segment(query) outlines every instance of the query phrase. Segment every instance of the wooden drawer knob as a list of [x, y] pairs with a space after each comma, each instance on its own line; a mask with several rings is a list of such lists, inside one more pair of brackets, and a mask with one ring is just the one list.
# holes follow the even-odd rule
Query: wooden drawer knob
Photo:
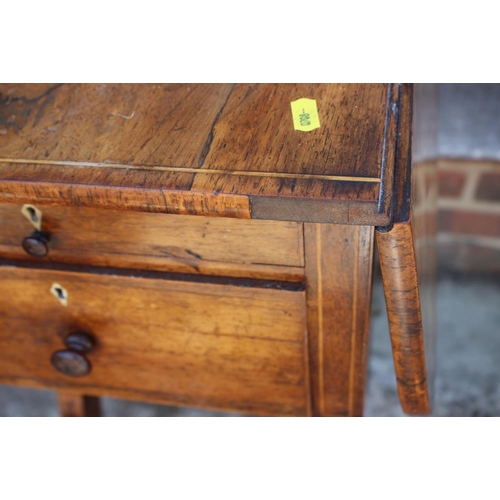
[[35, 231], [32, 235], [23, 239], [22, 244], [23, 249], [30, 255], [36, 257], [45, 257], [48, 253], [48, 247], [47, 245], [50, 239], [49, 235], [41, 231]]
[[95, 346], [95, 342], [93, 338], [89, 335], [85, 333], [81, 332], [75, 332], [67, 335], [64, 341], [65, 346], [69, 349], [78, 352], [85, 354], [89, 353], [93, 350]]
[[93, 350], [95, 344], [93, 338], [86, 334], [81, 332], [70, 333], [65, 339], [64, 343], [67, 349], [54, 352], [51, 358], [51, 363], [54, 368], [65, 375], [72, 377], [82, 377], [88, 375], [91, 370], [91, 362], [84, 356]]
[[84, 355], [70, 350], [61, 350], [53, 353], [51, 359], [51, 363], [54, 368], [61, 373], [67, 376], [76, 377], [82, 377], [88, 375], [91, 370], [91, 364]]

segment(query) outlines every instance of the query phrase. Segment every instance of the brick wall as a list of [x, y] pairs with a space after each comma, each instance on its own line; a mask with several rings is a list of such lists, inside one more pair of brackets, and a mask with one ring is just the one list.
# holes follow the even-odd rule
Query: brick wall
[[465, 160], [452, 160], [440, 159], [438, 163], [438, 245], [439, 265], [441, 269], [472, 272], [500, 272], [500, 162]]

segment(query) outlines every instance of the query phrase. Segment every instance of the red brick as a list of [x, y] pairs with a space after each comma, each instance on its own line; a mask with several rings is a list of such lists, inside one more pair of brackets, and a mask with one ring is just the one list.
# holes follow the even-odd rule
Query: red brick
[[433, 170], [431, 171], [427, 171], [425, 174], [424, 182], [425, 186], [425, 194], [426, 200], [429, 200], [430, 194], [433, 187], [439, 182], [437, 176], [436, 172], [437, 171]]
[[487, 201], [496, 202], [500, 204], [500, 171], [496, 172], [485, 172], [482, 176], [480, 180], [476, 195], [476, 199], [482, 201]]
[[438, 269], [462, 271], [466, 268], [465, 254], [467, 249], [465, 244], [459, 241], [455, 242], [447, 242], [445, 243], [439, 242], [437, 247]]
[[467, 235], [473, 235], [500, 238], [500, 213], [496, 214], [476, 212], [472, 212], [448, 209], [441, 209], [438, 213], [438, 228], [439, 232]]
[[468, 272], [500, 272], [500, 250], [489, 248], [482, 248], [471, 246], [470, 245], [464, 258], [464, 270]]
[[420, 235], [420, 234], [426, 237], [436, 234], [437, 220], [436, 214], [430, 211], [428, 212], [422, 212], [412, 215], [412, 223], [415, 228], [416, 233]]
[[460, 197], [463, 191], [466, 179], [465, 173], [461, 171], [446, 170], [444, 171], [438, 171], [438, 190], [439, 196], [444, 197]]

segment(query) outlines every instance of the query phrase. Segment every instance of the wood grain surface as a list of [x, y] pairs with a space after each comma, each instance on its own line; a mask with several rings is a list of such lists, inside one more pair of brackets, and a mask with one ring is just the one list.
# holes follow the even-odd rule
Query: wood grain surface
[[395, 167], [392, 181], [393, 185], [390, 198], [391, 207], [390, 205], [391, 222], [405, 222], [409, 220], [411, 211], [412, 203], [414, 204], [412, 197], [412, 177], [414, 168], [412, 155], [413, 151], [413, 122], [414, 98], [413, 85], [409, 84], [402, 84], [400, 87], [398, 108], [399, 112], [398, 120], [399, 126], [396, 146]]
[[430, 413], [430, 405], [427, 376], [424, 339], [419, 286], [412, 228], [410, 223], [396, 223], [390, 232], [377, 232], [376, 237], [385, 295], [398, 388], [399, 397], [404, 411], [409, 414], [420, 414], [424, 415]]
[[[426, 209], [433, 195], [432, 170], [412, 167], [412, 85], [399, 84], [246, 84], [90, 85], [0, 84], [0, 254], [4, 260], [0, 265], [0, 382], [58, 389], [63, 414], [91, 414], [100, 395], [269, 415], [362, 415], [365, 380], [374, 225], [376, 227], [400, 396], [405, 412], [421, 415], [430, 412], [433, 329], [425, 324], [432, 315], [432, 209]], [[56, 372], [50, 363], [52, 353], [63, 348], [62, 339], [70, 332], [83, 330], [97, 339], [96, 349], [87, 356], [93, 369], [78, 380]], [[20, 213], [23, 202], [43, 209], [42, 229], [50, 235], [48, 256], [38, 260], [24, 253], [20, 242], [35, 229]], [[294, 130], [290, 102], [302, 97], [316, 99], [321, 126], [309, 133]], [[66, 307], [50, 291], [55, 282], [69, 292]]]
[[[42, 230], [50, 236], [49, 253], [42, 261], [97, 266], [108, 266], [210, 275], [229, 276], [298, 281], [304, 279], [303, 233], [301, 224], [290, 222], [238, 220], [226, 218], [215, 218], [129, 212], [83, 208], [48, 206], [36, 204], [42, 212]], [[0, 254], [5, 258], [39, 261], [26, 253], [21, 246], [22, 240], [33, 232], [34, 227], [21, 212], [22, 204], [0, 204]]]
[[[294, 84], [84, 85], [29, 85], [1, 84], [0, 92], [0, 199], [24, 202], [37, 198], [49, 203], [185, 214], [251, 218], [255, 209], [257, 218], [355, 224], [387, 224], [389, 219], [384, 206], [379, 206], [380, 185], [391, 181], [391, 158], [395, 147], [394, 92], [385, 84]], [[294, 130], [290, 102], [301, 97], [317, 99], [321, 127], [308, 133]], [[335, 202], [336, 208], [332, 211], [317, 201]], [[287, 207], [272, 208], [283, 199]]]
[[[64, 390], [91, 396], [104, 395], [170, 404], [274, 415], [306, 415], [310, 413], [309, 378], [307, 366], [305, 292], [298, 291], [148, 279], [142, 278], [30, 269], [2, 266], [0, 285], [0, 382]], [[54, 370], [50, 362], [52, 352], [64, 348], [63, 339], [73, 331], [88, 333], [96, 340], [96, 347], [87, 357], [92, 366], [90, 374], [80, 378], [68, 377]], [[68, 306], [63, 306], [49, 291], [54, 282], [63, 287], [68, 293]]]
[[160, 165], [180, 167], [198, 167], [203, 161], [208, 138], [214, 122], [232, 90], [232, 84], [205, 85], [201, 84], [167, 84], [163, 85], [109, 84], [72, 84], [56, 85], [34, 84], [4, 84], [0, 87], [1, 97], [2, 129], [7, 131], [1, 135], [0, 149], [4, 158], [24, 158], [32, 160], [73, 161], [93, 163], [112, 163], [138, 165]]
[[[435, 167], [437, 106], [430, 92], [417, 86], [415, 95], [411, 85], [403, 85], [399, 105], [399, 121], [402, 126], [398, 137], [392, 206], [391, 210], [393, 225], [376, 231], [376, 239], [384, 287], [399, 395], [403, 410], [409, 414], [422, 415], [429, 414], [432, 410], [433, 385], [434, 381], [435, 321], [436, 298], [435, 291], [436, 265], [436, 206], [437, 188]], [[413, 123], [414, 138], [408, 125]]]
[[251, 219], [250, 199], [246, 196], [178, 189], [178, 177], [165, 173], [128, 169], [58, 166], [9, 162], [5, 163], [0, 162], [0, 202], [37, 203], [69, 206], [163, 213], [182, 215], [195, 215], [244, 219]]
[[[252, 203], [258, 203], [260, 196], [373, 201], [378, 195], [384, 133], [387, 87], [383, 85], [362, 85], [292, 84], [280, 86], [269, 84], [241, 85], [235, 88], [215, 125], [212, 146], [204, 163], [207, 168], [236, 173], [240, 171], [251, 172], [252, 176], [239, 175], [231, 176], [216, 174], [208, 176], [197, 175], [193, 184], [194, 189], [216, 190], [252, 195]], [[321, 127], [308, 133], [295, 131], [292, 126], [290, 103], [302, 97], [312, 98], [317, 101]], [[263, 178], [255, 177], [262, 172], [270, 175]], [[329, 180], [332, 175], [343, 178]], [[364, 144], [363, 149], [354, 145]]]
[[313, 410], [315, 415], [326, 416], [361, 416], [363, 411], [366, 365], [368, 342], [371, 293], [371, 276], [373, 253], [373, 228], [365, 226], [348, 226], [317, 224], [305, 224], [305, 231], [309, 348]]

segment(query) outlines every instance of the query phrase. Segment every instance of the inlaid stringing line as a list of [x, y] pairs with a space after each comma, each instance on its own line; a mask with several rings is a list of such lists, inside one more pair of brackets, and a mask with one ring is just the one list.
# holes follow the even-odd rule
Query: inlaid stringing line
[[0, 158], [0, 163], [11, 163], [41, 165], [53, 165], [75, 167], [121, 168], [122, 169], [133, 169], [147, 171], [165, 171], [183, 173], [227, 175], [242, 176], [265, 177], [300, 179], [312, 179], [328, 181], [343, 181], [356, 182], [375, 183], [380, 184], [381, 179], [377, 177], [364, 177], [344, 176], [313, 174], [288, 173], [272, 172], [234, 171], [216, 169], [198, 168], [169, 167], [165, 166], [144, 166], [123, 164], [62, 161], [38, 160], [18, 159]]

